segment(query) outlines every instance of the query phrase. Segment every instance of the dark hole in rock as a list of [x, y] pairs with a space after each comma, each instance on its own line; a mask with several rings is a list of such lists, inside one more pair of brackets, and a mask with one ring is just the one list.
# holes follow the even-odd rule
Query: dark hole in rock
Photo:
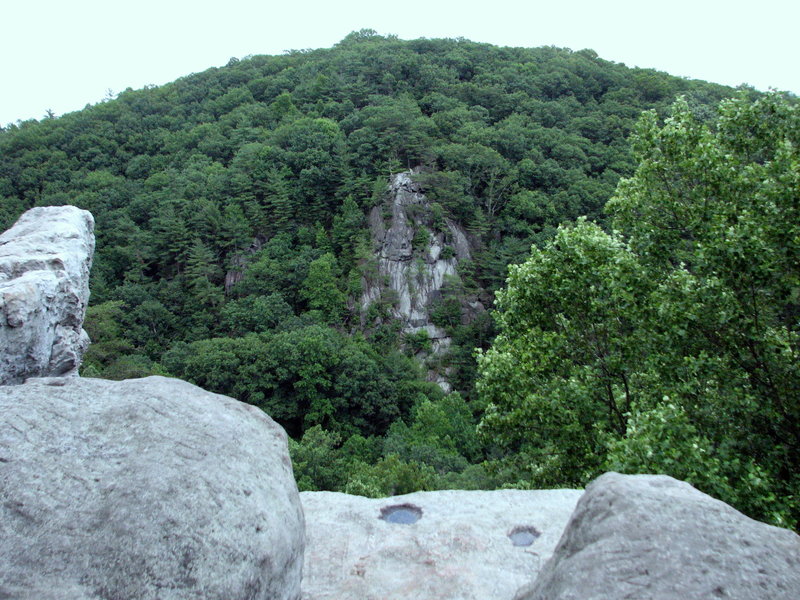
[[382, 508], [380, 518], [390, 523], [401, 524], [412, 524], [417, 522], [422, 516], [422, 510], [418, 507], [411, 504], [403, 504], [399, 505], [395, 505]]
[[540, 532], [533, 527], [529, 526], [517, 526], [508, 535], [511, 541], [514, 546], [530, 546], [541, 535]]

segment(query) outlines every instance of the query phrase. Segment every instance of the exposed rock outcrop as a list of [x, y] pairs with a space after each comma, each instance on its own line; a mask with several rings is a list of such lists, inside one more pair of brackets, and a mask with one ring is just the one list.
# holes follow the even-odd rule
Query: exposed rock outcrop
[[[501, 490], [497, 491], [455, 491], [421, 492], [391, 498], [373, 499], [330, 492], [304, 492], [300, 494], [305, 512], [308, 537], [303, 592], [303, 600], [456, 599], [461, 600], [510, 599], [519, 586], [530, 580], [550, 556], [582, 492], [575, 490], [552, 490], [536, 491]], [[400, 507], [393, 515], [391, 507]], [[416, 518], [414, 524], [403, 524]]]
[[800, 537], [794, 533], [749, 519], [728, 505], [697, 490], [688, 484], [665, 476], [607, 473], [588, 486], [553, 555], [533, 585], [520, 591], [516, 600], [605, 600], [611, 598], [632, 598], [654, 600], [694, 600], [718, 598], [749, 600], [760, 598], [775, 600], [794, 600], [800, 597]]
[[245, 250], [239, 253], [233, 255], [230, 259], [229, 267], [225, 274], [224, 284], [224, 288], [226, 295], [232, 292], [235, 286], [241, 282], [252, 257], [256, 253], [261, 249], [262, 245], [261, 241], [256, 237]]
[[[376, 274], [366, 280], [361, 301], [362, 311], [366, 311], [370, 304], [383, 299], [392, 304], [392, 317], [400, 320], [402, 332], [409, 334], [425, 331], [432, 341], [433, 351], [438, 353], [451, 343], [447, 333], [431, 321], [431, 310], [435, 301], [439, 299], [448, 276], [458, 280], [457, 265], [461, 261], [470, 259], [470, 246], [465, 232], [459, 225], [444, 217], [438, 231], [433, 225], [430, 205], [419, 185], [412, 181], [412, 172], [403, 172], [392, 176], [388, 192], [388, 205], [375, 206], [368, 217], [377, 260]], [[391, 210], [387, 223], [383, 214], [387, 208]], [[473, 302], [473, 309], [478, 309], [478, 302]], [[416, 239], [419, 247], [413, 247]]]
[[107, 598], [256, 600], [299, 599], [304, 543], [304, 524], [284, 431], [259, 409], [173, 379], [154, 377], [118, 382], [80, 378], [33, 379], [22, 385], [0, 388], [0, 598], [77, 599]]
[[0, 385], [21, 383], [28, 377], [56, 376], [76, 373], [89, 342], [88, 336], [82, 328], [89, 295], [89, 274], [94, 248], [94, 220], [89, 212], [70, 206], [34, 208], [24, 213], [12, 228], [0, 235], [0, 368]]

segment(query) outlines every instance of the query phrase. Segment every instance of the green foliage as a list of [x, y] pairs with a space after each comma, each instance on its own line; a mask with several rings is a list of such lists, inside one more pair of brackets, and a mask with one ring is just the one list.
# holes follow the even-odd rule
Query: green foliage
[[[434, 324], [452, 333], [462, 322], [462, 304], [465, 303], [467, 295], [461, 280], [457, 277], [449, 276], [445, 275], [441, 289], [441, 296], [433, 305], [431, 311], [431, 319]], [[443, 251], [439, 258], [444, 258], [445, 252]], [[452, 249], [448, 245], [444, 250]]]
[[333, 432], [326, 431], [318, 424], [306, 431], [299, 442], [290, 439], [289, 446], [292, 459], [295, 477], [300, 491], [332, 490], [340, 488], [346, 480], [348, 466], [342, 458], [336, 455], [341, 436]]
[[625, 473], [668, 473], [674, 477], [684, 480], [713, 495], [728, 502], [735, 502], [734, 492], [710, 441], [698, 432], [683, 408], [672, 403], [665, 397], [665, 402], [657, 404], [647, 411], [632, 407], [631, 416], [624, 437], [610, 438], [607, 460], [608, 468]]
[[[525, 484], [510, 467], [482, 462], [485, 454], [453, 432], [441, 433], [445, 417], [460, 424], [463, 414], [440, 401], [442, 393], [400, 349], [403, 344], [425, 351], [431, 340], [402, 338], [402, 324], [391, 317], [391, 296], [361, 314], [362, 282], [375, 280], [377, 264], [366, 213], [384, 202], [389, 174], [414, 167], [431, 203], [430, 214], [417, 215], [416, 260], [428, 247], [430, 231], [449, 236], [448, 219], [468, 228], [473, 259], [456, 261], [463, 286], [448, 285], [434, 311], [434, 320], [453, 337], [448, 354], [426, 359], [461, 392], [469, 412], [477, 412], [484, 402], [475, 396], [473, 347], [487, 348], [495, 330], [486, 315], [470, 308], [479, 300], [486, 306], [505, 278], [507, 265], [522, 262], [533, 243], [542, 248], [562, 222], [585, 215], [600, 221], [602, 206], [622, 176], [631, 176], [635, 165], [627, 139], [641, 110], [654, 108], [662, 115], [675, 93], [686, 92], [693, 116], [710, 119], [711, 106], [730, 89], [608, 63], [590, 52], [553, 48], [501, 48], [460, 39], [403, 41], [363, 29], [330, 49], [250, 57], [161, 86], [122, 92], [116, 99], [64, 116], [0, 129], [0, 227], [6, 227], [31, 206], [73, 203], [94, 212], [97, 240], [87, 327], [95, 341], [86, 357], [83, 373], [122, 378], [166, 371], [265, 408], [305, 445], [298, 462], [308, 465], [307, 485], [375, 495], [441, 486], [483, 487]], [[762, 221], [787, 254], [766, 256], [783, 282], [779, 293], [797, 300], [797, 275], [783, 276], [797, 239]], [[760, 145], [724, 127], [719, 132], [760, 165], [794, 160], [789, 149], [773, 160]], [[604, 437], [586, 432], [585, 421], [609, 403], [604, 395], [587, 389], [594, 411], [574, 411], [569, 418], [580, 424], [584, 455]], [[672, 366], [686, 382], [711, 363], [722, 374], [728, 359], [686, 351], [692, 360]], [[677, 302], [674, 288], [659, 289], [665, 300], [664, 324], [691, 312], [689, 300]], [[748, 117], [757, 140], [777, 120], [767, 111]], [[736, 301], [722, 293], [712, 310], [737, 320]], [[774, 328], [762, 330], [766, 348], [795, 343]], [[718, 288], [683, 277], [681, 287], [712, 298]], [[717, 388], [754, 385], [748, 377], [723, 381]], [[625, 344], [609, 348], [608, 361], [623, 361]], [[325, 452], [345, 461], [326, 475]], [[573, 329], [562, 342], [565, 346], [586, 319], [574, 314]], [[730, 246], [748, 254], [749, 232]], [[770, 189], [777, 201], [786, 181], [775, 178]], [[686, 406], [692, 423], [710, 417]], [[655, 236], [638, 238], [644, 244], [666, 244]], [[722, 326], [726, 345], [740, 341]], [[789, 374], [771, 369], [782, 387]], [[575, 373], [584, 389], [592, 374]], [[617, 371], [611, 389], [616, 395], [622, 379]], [[447, 245], [441, 257], [455, 259], [455, 250]], [[420, 423], [441, 432], [428, 437]], [[661, 268], [643, 257], [646, 269]], [[715, 445], [718, 438], [697, 427]], [[379, 438], [392, 428], [391, 442]], [[686, 337], [685, 348], [700, 348]], [[586, 363], [597, 372], [599, 359]]]
[[800, 179], [800, 121], [797, 103], [774, 94], [753, 102], [744, 97], [722, 103], [714, 129], [698, 121], [685, 101], [678, 101], [662, 127], [653, 112], [644, 114], [633, 142], [640, 163], [634, 177], [620, 182], [616, 195], [608, 204], [617, 233], [609, 234], [586, 222], [560, 229], [552, 243], [533, 253], [527, 263], [511, 269], [507, 289], [498, 295], [500, 333], [492, 349], [481, 356], [479, 390], [490, 404], [481, 425], [483, 433], [515, 463], [524, 455], [526, 477], [539, 484], [582, 483], [608, 465], [632, 471], [653, 470], [679, 476], [753, 514], [786, 526], [800, 518], [800, 491], [796, 475], [800, 462], [800, 446], [797, 441], [800, 340], [797, 287], [799, 256], [796, 196]]
[[263, 408], [295, 436], [317, 424], [341, 432], [369, 434], [383, 433], [394, 420], [407, 414], [416, 399], [439, 396], [438, 386], [421, 381], [414, 362], [397, 353], [381, 355], [363, 340], [353, 339], [324, 326], [311, 325], [289, 331], [271, 334], [249, 334], [241, 338], [218, 338], [199, 341], [188, 345], [176, 345], [164, 358], [164, 365], [173, 374], [192, 381], [206, 389], [232, 396]]
[[231, 337], [242, 336], [249, 332], [255, 332], [260, 333], [280, 329], [291, 329], [296, 327], [300, 324], [291, 307], [284, 299], [281, 294], [275, 292], [267, 296], [255, 295], [250, 295], [238, 300], [231, 300], [224, 305], [220, 312], [220, 328]]
[[497, 486], [499, 480], [489, 475], [483, 466], [469, 463], [480, 459], [481, 453], [473, 417], [467, 404], [457, 393], [435, 399], [421, 398], [410, 415], [411, 426], [406, 426], [402, 420], [395, 421], [383, 443], [377, 438], [365, 438], [357, 434], [350, 437], [342, 444], [342, 437], [334, 432], [317, 426], [308, 429], [300, 442], [289, 442], [299, 488], [306, 490], [329, 489], [373, 497], [401, 494], [421, 490], [459, 487], [466, 489], [487, 489]]
[[431, 217], [431, 221], [435, 231], [438, 232], [444, 232], [446, 227], [444, 219], [444, 212], [441, 204], [433, 202], [430, 207]]
[[21, 199], [2, 196], [0, 196], [0, 230], [4, 231], [12, 226], [20, 215], [25, 211], [25, 204]]
[[431, 236], [429, 230], [423, 226], [418, 226], [415, 231], [412, 240], [412, 247], [416, 256], [426, 256], [430, 241]]
[[345, 198], [338, 214], [334, 218], [331, 232], [334, 248], [342, 263], [346, 265], [353, 261], [358, 242], [363, 237], [364, 215], [351, 195]]
[[366, 439], [359, 435], [352, 436], [342, 445], [340, 436], [317, 425], [306, 431], [300, 442], [290, 441], [290, 448], [296, 480], [301, 491], [338, 490], [353, 494], [375, 497], [403, 494], [432, 488], [434, 475], [430, 466], [403, 460], [394, 453], [379, 459], [374, 439]]
[[307, 301], [309, 309], [321, 311], [326, 321], [330, 323], [339, 323], [345, 307], [345, 295], [337, 288], [336, 266], [336, 260], [332, 253], [327, 253], [309, 264], [308, 275], [301, 286], [301, 296]]
[[469, 407], [459, 394], [453, 393], [437, 401], [426, 400], [414, 407], [411, 427], [407, 427], [401, 422], [394, 423], [386, 439], [385, 450], [390, 454], [395, 453], [407, 459], [425, 463], [433, 467], [440, 473], [463, 470], [469, 462], [477, 459], [480, 455], [480, 445], [477, 438], [476, 429]]
[[215, 257], [200, 239], [196, 238], [189, 251], [187, 259], [185, 272], [189, 289], [198, 305], [217, 306], [222, 303], [223, 297], [219, 284], [222, 277], [222, 271], [216, 263]]
[[432, 342], [426, 329], [422, 329], [414, 332], [405, 333], [403, 336], [403, 344], [406, 350], [409, 354], [414, 355], [422, 352], [429, 353], [432, 351]]
[[600, 431], [625, 432], [625, 415], [631, 404], [631, 364], [639, 359], [635, 325], [642, 311], [639, 304], [643, 291], [637, 261], [622, 241], [603, 232], [598, 226], [582, 220], [573, 227], [559, 229], [555, 239], [540, 250], [534, 248], [528, 262], [510, 269], [507, 289], [497, 294], [499, 335], [491, 349], [479, 357], [481, 376], [477, 390], [489, 404], [481, 427], [493, 443], [531, 457], [531, 475], [541, 485], [580, 485], [597, 472], [603, 459]]
[[85, 376], [101, 377], [106, 369], [122, 354], [127, 354], [133, 350], [133, 345], [123, 337], [120, 323], [123, 318], [122, 301], [108, 301], [108, 302], [88, 307], [84, 323], [84, 328], [90, 337], [91, 343], [85, 354], [80, 373]]

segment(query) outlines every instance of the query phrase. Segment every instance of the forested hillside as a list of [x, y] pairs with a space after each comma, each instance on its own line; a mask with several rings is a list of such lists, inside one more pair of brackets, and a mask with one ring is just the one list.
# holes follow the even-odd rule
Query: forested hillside
[[[605, 61], [589, 50], [501, 48], [462, 40], [400, 40], [364, 31], [351, 34], [334, 48], [246, 58], [155, 88], [125, 91], [116, 98], [62, 117], [9, 125], [0, 134], [0, 226], [7, 228], [23, 210], [39, 205], [73, 204], [92, 211], [97, 221], [97, 247], [86, 327], [93, 340], [82, 374], [117, 379], [162, 372], [262, 407], [292, 434], [295, 468], [301, 487], [377, 495], [448, 486], [468, 488], [534, 484], [527, 469], [501, 457], [517, 450], [476, 434], [487, 399], [476, 393], [474, 348], [488, 349], [497, 332], [488, 312], [466, 310], [466, 299], [488, 308], [506, 279], [508, 265], [524, 262], [532, 247], [549, 244], [559, 225], [583, 216], [604, 227], [603, 208], [622, 177], [632, 176], [635, 165], [628, 139], [643, 109], [663, 116], [677, 95], [684, 95], [686, 111], [700, 123], [713, 120], [719, 100], [733, 94], [732, 89]], [[375, 207], [385, 211], [390, 175], [411, 169], [428, 202], [430, 231], [417, 225], [414, 234], [424, 245], [447, 221], [467, 232], [471, 259], [458, 258], [458, 277], [441, 289], [432, 317], [452, 340], [446, 351], [433, 352], [425, 335], [406, 335], [391, 314], [391, 295], [366, 308], [360, 302], [377, 257], [367, 218]], [[430, 381], [432, 372], [442, 379], [450, 393]]]

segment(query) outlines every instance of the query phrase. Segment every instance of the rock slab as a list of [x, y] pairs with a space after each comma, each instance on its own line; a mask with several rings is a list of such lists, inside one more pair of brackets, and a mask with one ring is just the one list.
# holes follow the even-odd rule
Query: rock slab
[[24, 213], [12, 228], [0, 235], [0, 385], [21, 383], [28, 377], [56, 376], [76, 373], [90, 340], [82, 327], [89, 296], [89, 275], [94, 249], [94, 220], [90, 213], [72, 206], [34, 208]]
[[[457, 600], [511, 599], [519, 586], [529, 581], [550, 556], [582, 492], [575, 490], [550, 490], [536, 491], [500, 490], [496, 491], [450, 491], [422, 492], [382, 499], [372, 499], [332, 492], [304, 492], [300, 494], [306, 516], [307, 544], [302, 599], [307, 600]], [[385, 519], [394, 506], [420, 517], [414, 524], [393, 523]], [[531, 542], [529, 546], [515, 546], [509, 536], [513, 534], [519, 543]]]
[[304, 546], [304, 521], [283, 430], [259, 409], [174, 379], [156, 377], [118, 382], [68, 377], [30, 380], [22, 385], [0, 388], [0, 598], [55, 600], [122, 599], [295, 600], [299, 598]]
[[588, 486], [553, 555], [533, 585], [520, 591], [516, 600], [597, 600], [634, 598], [638, 600], [752, 599], [795, 600], [800, 597], [800, 537], [791, 531], [770, 526], [750, 519], [728, 505], [697, 490], [690, 485], [666, 476], [607, 473]]

